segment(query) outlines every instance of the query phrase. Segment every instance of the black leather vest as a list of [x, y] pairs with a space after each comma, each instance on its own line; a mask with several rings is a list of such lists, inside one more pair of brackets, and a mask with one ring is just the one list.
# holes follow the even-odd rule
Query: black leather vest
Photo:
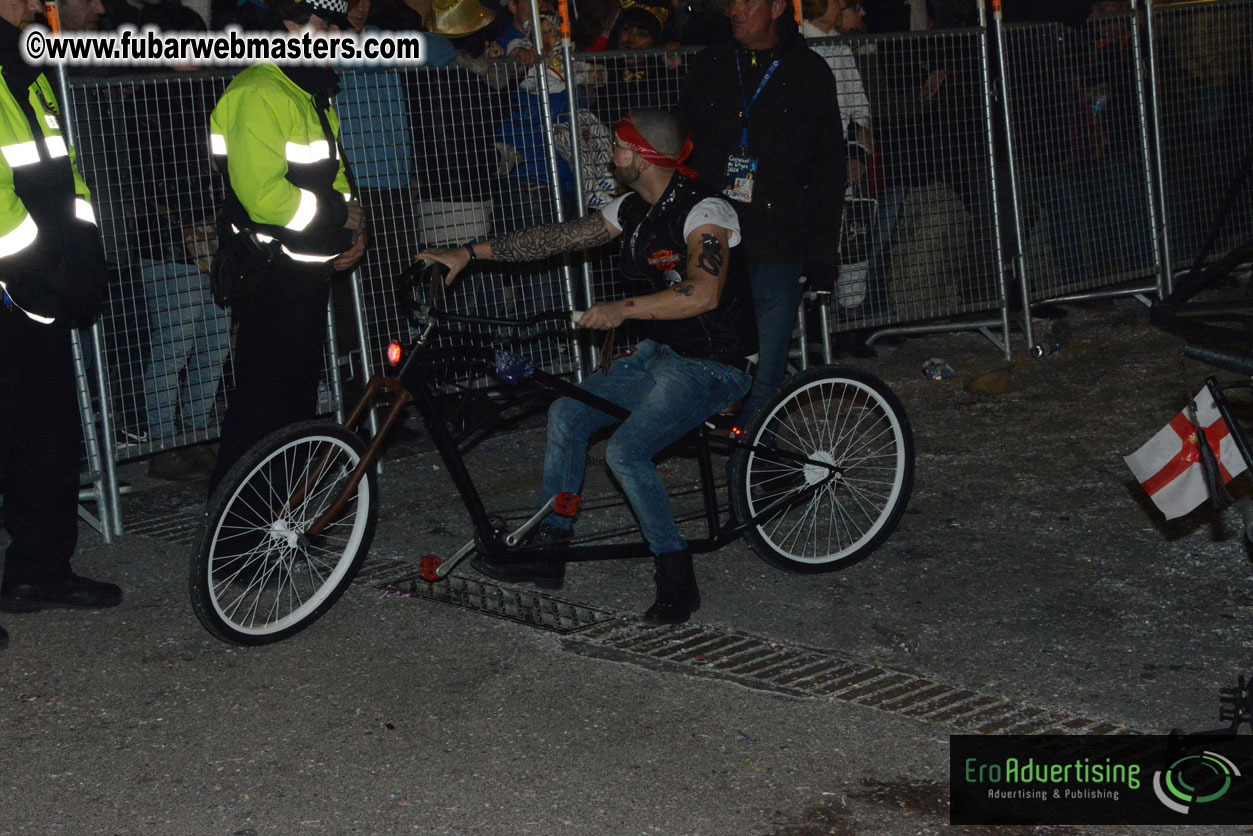
[[[637, 193], [631, 192], [619, 205], [618, 220], [621, 231], [620, 270], [629, 282], [646, 284], [645, 293], [662, 291], [685, 279], [688, 251], [683, 229], [689, 213], [701, 200], [717, 196], [698, 180], [676, 173], [668, 189], [653, 207]], [[755, 323], [742, 279], [734, 273], [729, 275], [716, 308], [692, 318], [679, 320], [649, 320], [642, 323], [645, 336], [690, 359], [712, 360], [734, 366], [742, 366], [744, 357], [757, 350]]]

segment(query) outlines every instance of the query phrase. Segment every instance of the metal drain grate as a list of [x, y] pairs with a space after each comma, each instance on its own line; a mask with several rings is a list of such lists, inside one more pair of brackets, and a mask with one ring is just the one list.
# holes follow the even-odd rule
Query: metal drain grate
[[[455, 575], [434, 585], [411, 575], [395, 580], [396, 576], [413, 572], [412, 559], [369, 557], [355, 579], [355, 584], [375, 584], [392, 595], [427, 599], [565, 634], [579, 634], [566, 641], [577, 651], [627, 662], [738, 682], [746, 686], [799, 696], [825, 697], [977, 734], [1137, 734], [1132, 728], [1059, 710], [1039, 708], [811, 649], [690, 623], [672, 627], [653, 627], [612, 612], [569, 602], [552, 596]], [[133, 518], [126, 533], [147, 536], [177, 545], [192, 545], [198, 532], [199, 516], [183, 510]]]
[[724, 631], [690, 623], [672, 627], [651, 627], [635, 620], [616, 619], [593, 626], [569, 640], [569, 646], [581, 652], [675, 670], [691, 674], [734, 681], [752, 687], [800, 696], [825, 697], [978, 734], [1083, 734], [1088, 735], [1137, 734], [1130, 728], [1065, 712], [1029, 706], [998, 697], [950, 686], [880, 666], [847, 660], [821, 651], [778, 643], [732, 631]]
[[561, 634], [570, 634], [605, 622], [617, 616], [610, 612], [565, 601], [561, 599], [539, 593], [453, 575], [438, 583], [429, 583], [415, 576], [392, 581], [380, 585], [389, 595], [422, 598], [538, 627]]
[[178, 511], [128, 520], [125, 528], [125, 534], [145, 536], [176, 545], [192, 545], [196, 537], [200, 523], [200, 516], [182, 511]]

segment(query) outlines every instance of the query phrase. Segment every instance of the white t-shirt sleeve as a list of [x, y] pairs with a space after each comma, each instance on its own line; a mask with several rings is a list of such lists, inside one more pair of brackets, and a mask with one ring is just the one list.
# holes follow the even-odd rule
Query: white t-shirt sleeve
[[601, 208], [602, 217], [615, 229], [621, 232], [621, 225], [618, 219], [619, 208], [624, 200], [631, 194], [631, 191], [619, 196], [606, 205]]
[[728, 247], [735, 247], [741, 240], [739, 221], [735, 211], [725, 199], [714, 197], [710, 197], [702, 200], [694, 206], [686, 218], [683, 230], [685, 240], [696, 227], [709, 224], [726, 228], [729, 232]]

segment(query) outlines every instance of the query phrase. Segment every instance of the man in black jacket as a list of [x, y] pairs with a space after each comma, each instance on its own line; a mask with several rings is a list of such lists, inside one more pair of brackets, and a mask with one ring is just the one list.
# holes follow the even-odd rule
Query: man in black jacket
[[737, 210], [744, 238], [742, 249], [755, 305], [760, 344], [760, 358], [752, 390], [740, 414], [747, 417], [763, 407], [783, 380], [792, 328], [802, 293], [801, 276], [804, 271], [814, 281], [832, 281], [838, 269], [839, 224], [845, 186], [845, 143], [834, 78], [823, 59], [809, 49], [791, 21], [789, 0], [733, 0], [727, 8], [734, 40], [707, 49], [693, 58], [680, 103], [684, 124], [695, 144], [690, 163], [707, 185], [722, 192]]

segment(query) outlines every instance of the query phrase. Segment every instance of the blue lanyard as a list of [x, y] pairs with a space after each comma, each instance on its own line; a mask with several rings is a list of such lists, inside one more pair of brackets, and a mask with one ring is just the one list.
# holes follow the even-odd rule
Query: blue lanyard
[[780, 59], [775, 59], [763, 76], [751, 100], [747, 99], [744, 94], [740, 60], [740, 54], [736, 52], [736, 66], [742, 100], [744, 107], [744, 119], [741, 136], [741, 145], [746, 149], [748, 144], [748, 123], [751, 107], [756, 101], [780, 63]]

